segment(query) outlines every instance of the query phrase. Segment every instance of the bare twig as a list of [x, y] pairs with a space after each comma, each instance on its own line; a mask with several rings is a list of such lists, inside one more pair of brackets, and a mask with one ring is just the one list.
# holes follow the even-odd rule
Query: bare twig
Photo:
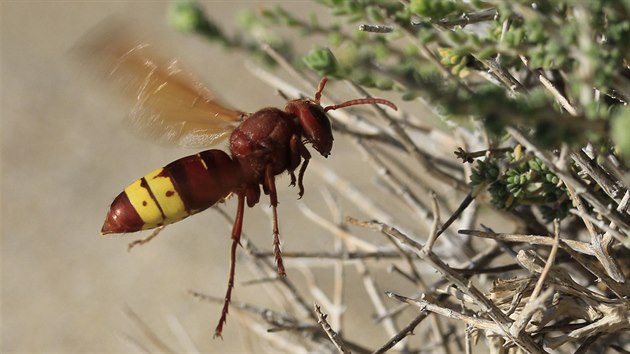
[[[487, 238], [505, 242], [519, 242], [538, 245], [549, 246], [553, 246], [554, 242], [553, 239], [547, 236], [534, 235], [498, 233], [475, 230], [458, 230], [459, 233], [473, 236]], [[561, 239], [561, 244], [566, 246], [580, 253], [588, 255], [594, 255], [589, 243], [572, 240]]]
[[406, 326], [402, 329], [395, 335], [388, 340], [385, 344], [373, 352], [373, 354], [382, 354], [388, 351], [407, 336], [412, 334], [414, 329], [428, 316], [428, 312], [423, 311]]
[[349, 354], [350, 352], [345, 346], [343, 342], [336, 332], [332, 329], [326, 320], [327, 315], [323, 314], [319, 306], [315, 304], [314, 308], [318, 318], [318, 322], [321, 326], [340, 353]]
[[367, 32], [378, 33], [388, 33], [393, 32], [393, 27], [384, 25], [366, 24], [362, 24], [359, 26], [359, 30]]
[[553, 241], [552, 248], [549, 254], [547, 261], [543, 270], [540, 275], [535, 287], [530, 296], [530, 300], [535, 300], [538, 296], [542, 290], [546, 278], [552, 266], [558, 251], [560, 238], [559, 221], [558, 219], [554, 219], [554, 236]]

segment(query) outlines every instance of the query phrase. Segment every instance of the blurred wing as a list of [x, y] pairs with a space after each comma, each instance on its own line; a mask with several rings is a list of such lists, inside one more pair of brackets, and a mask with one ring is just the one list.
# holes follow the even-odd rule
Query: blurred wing
[[163, 144], [187, 147], [202, 148], [217, 144], [228, 136], [245, 114], [222, 103], [188, 73], [180, 69], [175, 61], [163, 61], [151, 51], [149, 45], [128, 40], [122, 30], [104, 32], [96, 37], [88, 39], [87, 44], [80, 45], [80, 55], [84, 60], [97, 63], [100, 69], [121, 93], [132, 101], [132, 108], [127, 123], [134, 132]]

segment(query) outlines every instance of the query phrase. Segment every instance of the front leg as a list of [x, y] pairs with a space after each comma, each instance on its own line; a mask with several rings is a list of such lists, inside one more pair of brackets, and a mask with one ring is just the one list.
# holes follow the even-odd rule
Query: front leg
[[300, 164], [302, 157], [304, 160], [300, 169], [297, 180], [299, 190], [298, 194], [300, 200], [304, 194], [303, 177], [311, 157], [310, 152], [306, 148], [297, 135], [293, 135], [291, 139], [290, 144], [291, 164], [289, 169], [291, 177], [291, 186], [294, 186], [296, 182], [294, 171]]
[[303, 178], [305, 172], [307, 168], [311, 155], [310, 153], [302, 143], [301, 146], [301, 150], [300, 148], [301, 155], [304, 159], [304, 160], [301, 166], [298, 176], [299, 199], [301, 199], [304, 193]]
[[300, 145], [303, 145], [300, 140], [299, 135], [293, 135], [290, 140], [289, 145], [289, 165], [287, 169], [289, 172], [291, 179], [290, 186], [295, 186], [297, 180], [294, 172], [296, 168], [300, 165], [301, 160]]

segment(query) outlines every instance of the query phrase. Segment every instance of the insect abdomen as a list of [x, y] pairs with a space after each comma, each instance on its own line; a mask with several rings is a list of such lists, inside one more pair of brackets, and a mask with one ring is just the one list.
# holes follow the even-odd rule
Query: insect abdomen
[[117, 196], [111, 206], [102, 229], [102, 234], [131, 232], [149, 229], [176, 222], [211, 206], [229, 194], [234, 188], [240, 184], [240, 170], [237, 164], [222, 150], [207, 150], [198, 154], [185, 157], [177, 160], [162, 168], [157, 169], [131, 184], [121, 193]]

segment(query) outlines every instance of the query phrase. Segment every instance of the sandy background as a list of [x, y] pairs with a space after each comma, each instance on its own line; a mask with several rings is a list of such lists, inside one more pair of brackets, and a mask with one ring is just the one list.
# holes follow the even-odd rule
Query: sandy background
[[[67, 51], [79, 38], [101, 21], [112, 15], [125, 14], [141, 27], [152, 28], [175, 57], [239, 109], [250, 111], [269, 105], [283, 106], [283, 100], [244, 69], [245, 56], [227, 53], [199, 38], [177, 33], [165, 25], [166, 2], [2, 1], [0, 10], [1, 20], [2, 238], [2, 335], [0, 351], [4, 353], [134, 352], [140, 350], [129, 338], [142, 342], [147, 340], [125, 313], [126, 306], [134, 310], [163, 340], [179, 351], [198, 349], [202, 351], [241, 351], [246, 340], [235, 316], [230, 317], [223, 341], [211, 341], [211, 335], [219, 315], [219, 306], [200, 303], [187, 294], [188, 288], [223, 296], [226, 281], [229, 228], [215, 212], [209, 211], [170, 227], [155, 242], [129, 253], [125, 250], [130, 237], [104, 238], [98, 235], [108, 204], [127, 184], [156, 168], [195, 151], [164, 148], [139, 139], [126, 131], [121, 124], [126, 109], [82, 77], [76, 63], [68, 59]], [[296, 190], [287, 188], [288, 179], [279, 180], [281, 229], [285, 250], [304, 250], [330, 246], [330, 236], [308, 223], [295, 209]], [[367, 189], [372, 174], [348, 143], [337, 138], [333, 155], [325, 162]], [[238, 10], [270, 2], [238, 1], [209, 1], [205, 9], [228, 30], [235, 28], [233, 20]], [[245, 231], [261, 246], [270, 248], [269, 220], [258, 207], [246, 212]], [[321, 210], [322, 199], [317, 190], [318, 178], [312, 173], [306, 176], [306, 203]], [[261, 304], [260, 295], [237, 286], [234, 299]], [[282, 4], [290, 10], [313, 6], [310, 2], [286, 1]], [[252, 279], [245, 266], [237, 270], [237, 282]], [[181, 341], [180, 329], [188, 333], [191, 342]], [[377, 343], [386, 339], [377, 333], [372, 339]], [[234, 210], [236, 202], [230, 202], [226, 208]]]

